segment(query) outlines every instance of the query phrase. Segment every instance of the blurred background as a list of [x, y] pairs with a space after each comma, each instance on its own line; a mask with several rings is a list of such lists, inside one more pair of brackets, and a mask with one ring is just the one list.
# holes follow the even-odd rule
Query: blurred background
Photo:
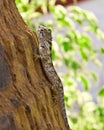
[[67, 113], [70, 125], [73, 130], [104, 130], [104, 71], [104, 32], [103, 34], [104, 28], [104, 10], [103, 12], [104, 4], [104, 0], [46, 0], [41, 0], [43, 1], [35, 0], [15, 0], [20, 13], [26, 23], [32, 30], [36, 32], [37, 28], [40, 24], [49, 27], [52, 31], [53, 40], [52, 59], [57, 72], [61, 79], [63, 83], [64, 87], [65, 97], [64, 97], [66, 105]]

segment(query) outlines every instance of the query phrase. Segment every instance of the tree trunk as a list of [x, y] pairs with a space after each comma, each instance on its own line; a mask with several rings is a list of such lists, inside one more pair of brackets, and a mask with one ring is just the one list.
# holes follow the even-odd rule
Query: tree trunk
[[51, 85], [45, 77], [45, 76], [41, 67], [41, 64], [39, 59], [35, 60], [34, 55], [37, 54], [38, 43], [38, 39], [35, 32], [31, 31], [28, 27], [24, 22], [19, 13], [16, 7], [15, 2], [14, 0], [0, 0], [0, 130], [66, 130], [65, 126], [64, 121], [61, 115], [61, 111], [59, 106], [54, 106], [54, 104], [52, 99], [51, 88], [50, 90]]

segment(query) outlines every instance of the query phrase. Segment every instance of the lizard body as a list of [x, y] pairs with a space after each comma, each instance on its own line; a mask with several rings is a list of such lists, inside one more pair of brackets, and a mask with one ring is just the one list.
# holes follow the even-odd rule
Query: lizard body
[[39, 47], [39, 54], [41, 58], [39, 59], [41, 59], [41, 63], [45, 74], [47, 78], [52, 85], [53, 96], [55, 97], [60, 106], [62, 115], [64, 119], [67, 130], [71, 130], [70, 129], [67, 118], [65, 109], [64, 98], [64, 94], [63, 87], [62, 83], [55, 70], [52, 62], [52, 51], [51, 53], [52, 49], [51, 51], [52, 45], [52, 39], [51, 30], [43, 26], [39, 26], [38, 31]]

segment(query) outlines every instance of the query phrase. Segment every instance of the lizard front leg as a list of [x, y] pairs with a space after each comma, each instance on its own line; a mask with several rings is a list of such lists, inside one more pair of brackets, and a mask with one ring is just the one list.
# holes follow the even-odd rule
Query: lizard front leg
[[34, 54], [34, 56], [35, 60], [39, 59], [43, 60], [47, 60], [48, 59], [44, 56], [39, 54]]

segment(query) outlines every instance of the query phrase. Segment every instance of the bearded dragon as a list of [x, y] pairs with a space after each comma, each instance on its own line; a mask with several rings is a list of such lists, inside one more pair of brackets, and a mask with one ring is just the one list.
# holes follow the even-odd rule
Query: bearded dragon
[[65, 127], [66, 125], [67, 130], [71, 130], [69, 126], [66, 114], [64, 100], [64, 95], [63, 86], [61, 81], [54, 68], [52, 61], [52, 38], [51, 31], [50, 29], [43, 26], [39, 26], [38, 28], [38, 32], [39, 46], [39, 55], [41, 58], [40, 57], [41, 61], [42, 67], [47, 78], [52, 85], [53, 96], [58, 103], [59, 103], [61, 110], [62, 116], [65, 122]]

